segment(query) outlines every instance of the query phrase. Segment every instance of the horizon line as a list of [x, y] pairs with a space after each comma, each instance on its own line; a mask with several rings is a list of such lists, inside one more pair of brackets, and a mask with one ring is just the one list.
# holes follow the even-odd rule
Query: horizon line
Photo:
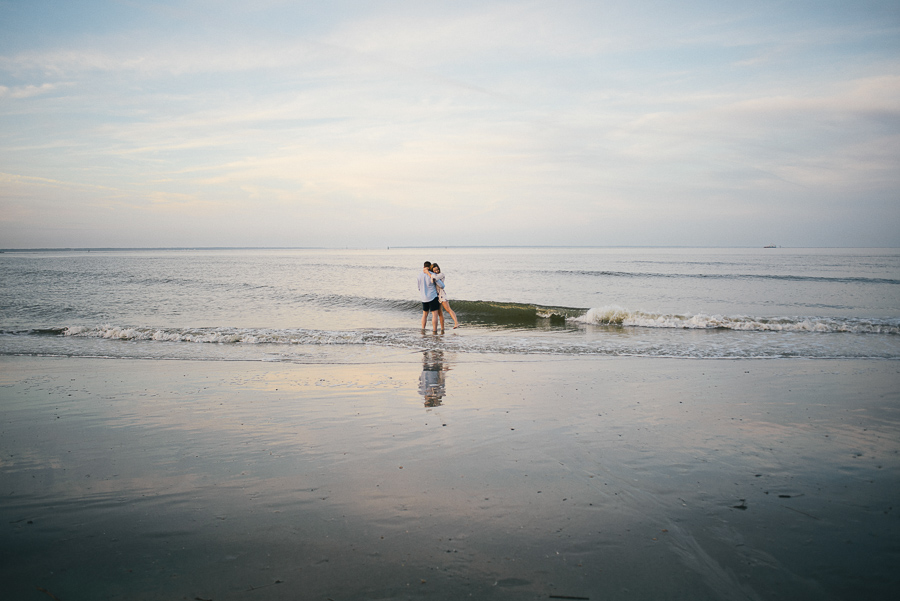
[[585, 249], [594, 248], [636, 248], [733, 249], [857, 249], [869, 248], [876, 249], [896, 249], [900, 247], [892, 246], [775, 246], [768, 245], [760, 246], [737, 245], [733, 246], [660, 245], [459, 245], [399, 246], [363, 246], [359, 247], [343, 246], [178, 246], [143, 247], [46, 247], [24, 248], [0, 248], [0, 253], [33, 252], [92, 252], [129, 251], [175, 251], [242, 250], [363, 250], [398, 249], [402, 250], [421, 249], [463, 249], [486, 248], [496, 249], [509, 248]]

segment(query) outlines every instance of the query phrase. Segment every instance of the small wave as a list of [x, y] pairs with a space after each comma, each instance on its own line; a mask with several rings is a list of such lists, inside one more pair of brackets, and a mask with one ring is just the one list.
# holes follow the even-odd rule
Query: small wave
[[228, 328], [169, 328], [123, 327], [112, 325], [104, 325], [95, 327], [73, 326], [64, 328], [60, 335], [74, 337], [99, 338], [114, 340], [202, 343], [217, 344], [351, 344], [365, 343], [360, 338], [359, 333], [354, 331], [344, 331], [330, 332], [300, 329], [292, 330]]
[[[526, 327], [546, 324], [564, 324], [568, 319], [586, 314], [587, 308], [578, 308], [500, 301], [451, 299], [450, 304], [459, 317], [468, 323], [491, 326]], [[421, 304], [417, 301], [376, 298], [366, 298], [335, 295], [331, 296], [316, 296], [313, 302], [326, 307], [367, 307], [372, 309], [407, 313], [419, 311]]]
[[[233, 327], [175, 328], [103, 325], [0, 331], [0, 355], [64, 356], [219, 360], [309, 361], [340, 348], [366, 352], [366, 348], [425, 350], [432, 348], [461, 353], [584, 356], [627, 356], [705, 358], [900, 358], [900, 339], [896, 335], [872, 336], [866, 332], [876, 331], [897, 334], [900, 326], [863, 320], [844, 320], [837, 324], [820, 319], [796, 319], [766, 320], [731, 317], [656, 315], [607, 306], [570, 319], [567, 328], [519, 328], [512, 330], [490, 326], [469, 325], [461, 330], [449, 330], [446, 335], [434, 335], [416, 328], [395, 328], [336, 330], [241, 328]], [[709, 334], [680, 333], [676, 328], [701, 328]], [[855, 333], [820, 336], [803, 332], [851, 332]], [[778, 332], [802, 333], [783, 336]]]
[[811, 282], [855, 284], [900, 285], [900, 279], [886, 278], [877, 278], [858, 276], [809, 276], [785, 274], [751, 274], [729, 273], [682, 273], [642, 272], [595, 270], [570, 270], [554, 272], [566, 275], [575, 275], [616, 278], [657, 279], [714, 279], [737, 280], [760, 280], [798, 282]]
[[587, 309], [578, 308], [495, 301], [481, 301], [451, 300], [451, 305], [457, 314], [468, 322], [486, 325], [516, 326], [523, 327], [532, 326], [547, 322], [554, 324], [564, 324], [566, 320], [584, 315]]
[[[606, 326], [638, 328], [712, 330], [729, 330], [751, 332], [834, 333], [900, 335], [900, 319], [850, 318], [805, 316], [781, 317], [764, 317], [740, 315], [678, 314], [653, 313], [614, 306], [586, 309], [481, 301], [453, 301], [454, 307], [465, 323], [489, 327], [511, 327], [527, 329], [544, 326]], [[131, 327], [106, 324], [99, 326], [75, 326], [46, 328], [2, 333], [47, 336], [84, 337], [118, 340], [234, 344], [388, 344], [395, 335], [392, 330], [363, 329], [355, 330], [268, 329], [219, 327], [201, 328], [175, 328]]]
[[[664, 314], [630, 310], [613, 306], [585, 310], [477, 301], [468, 304], [478, 306], [485, 326], [523, 325], [545, 320], [555, 323], [655, 329], [731, 330], [746, 332], [834, 333], [900, 335], [900, 319], [879, 319], [816, 317], [763, 317], [696, 314], [692, 315]], [[359, 344], [391, 345], [396, 343], [401, 330], [358, 329], [352, 330], [273, 329], [216, 327], [206, 328], [163, 328], [102, 325], [49, 328], [19, 333], [49, 336], [98, 338], [112, 340], [203, 343], [220, 344], [294, 344], [298, 345]], [[472, 318], [478, 314], [469, 312], [467, 323], [478, 325]]]
[[[505, 332], [489, 327], [472, 327], [438, 336], [415, 328], [339, 330], [209, 328], [195, 329], [125, 327], [105, 325], [96, 327], [74, 326], [63, 329], [57, 336], [36, 335], [0, 336], [0, 355], [12, 355], [168, 359], [309, 362], [326, 361], [333, 349], [341, 358], [370, 356], [367, 349], [402, 349], [418, 351], [436, 349], [457, 353], [482, 353], [507, 355], [614, 356], [720, 359], [775, 358], [827, 358], [900, 359], [900, 348], [897, 337], [841, 336], [783, 336], [773, 332], [750, 332], [726, 330], [719, 333], [700, 336], [681, 334], [677, 331], [635, 327], [626, 336], [601, 330], [577, 337], [565, 330], [544, 330]], [[629, 313], [619, 309], [619, 316]]]
[[821, 317], [764, 317], [709, 315], [704, 314], [688, 315], [664, 314], [634, 311], [619, 307], [590, 308], [583, 316], [574, 317], [572, 321], [593, 325], [605, 325], [630, 327], [685, 329], [719, 329], [768, 332], [829, 333], [880, 334], [900, 335], [900, 320], [896, 319], [883, 320], [879, 319]]

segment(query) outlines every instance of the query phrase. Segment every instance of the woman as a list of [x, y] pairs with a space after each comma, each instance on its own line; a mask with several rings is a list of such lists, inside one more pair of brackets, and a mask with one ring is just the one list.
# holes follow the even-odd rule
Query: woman
[[[451, 316], [454, 322], [454, 329], [458, 328], [459, 324], [455, 312], [450, 307], [447, 298], [444, 286], [444, 274], [442, 273], [438, 264], [434, 263], [431, 268], [432, 274], [432, 279], [436, 281], [436, 286], [438, 293], [438, 299], [441, 305]], [[439, 285], [437, 285], [437, 281], [441, 281]]]

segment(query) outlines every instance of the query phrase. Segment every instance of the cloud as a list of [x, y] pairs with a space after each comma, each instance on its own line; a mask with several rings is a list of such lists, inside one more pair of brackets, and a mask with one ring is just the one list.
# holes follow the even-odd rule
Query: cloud
[[327, 40], [337, 45], [411, 64], [438, 64], [450, 62], [488, 61], [512, 57], [566, 57], [590, 55], [602, 48], [611, 48], [615, 40], [599, 36], [584, 19], [572, 18], [585, 11], [572, 4], [559, 3], [550, 8], [541, 3], [529, 2], [479, 4], [464, 10], [432, 9], [407, 13], [378, 15], [345, 23], [328, 34]]
[[783, 160], [785, 153], [809, 158], [838, 154], [850, 144], [870, 143], [880, 146], [882, 137], [900, 134], [900, 76], [883, 76], [836, 83], [825, 94], [801, 96], [789, 95], [710, 99], [685, 110], [648, 113], [625, 124], [612, 134], [626, 152], [645, 158], [671, 159], [679, 155], [690, 158], [705, 148], [725, 149], [733, 157], [754, 157], [761, 161], [766, 154]]
[[12, 87], [0, 86], [0, 99], [8, 98], [11, 99], [21, 99], [28, 98], [52, 92], [60, 86], [57, 84], [46, 83], [39, 85], [31, 85]]
[[24, 52], [10, 56], [0, 56], [0, 70], [16, 74], [38, 72], [58, 77], [95, 72], [117, 73], [130, 72], [148, 76], [181, 75], [201, 73], [228, 73], [261, 69], [277, 69], [300, 65], [316, 65], [329, 50], [322, 45], [307, 41], [296, 41], [289, 45], [269, 43], [263, 40], [238, 40], [229, 44], [213, 40], [175, 40], [163, 45], [158, 39], [122, 39], [117, 37], [104, 40], [96, 47], [80, 47]]
[[817, 197], [852, 205], [863, 188], [879, 199], [897, 190], [900, 84], [895, 50], [883, 41], [893, 25], [856, 17], [845, 24], [798, 8], [801, 20], [769, 5], [639, 3], [634, 6], [587, 2], [355, 3], [295, 3], [274, 1], [261, 5], [188, 3], [174, 7], [140, 4], [126, 26], [112, 22], [89, 32], [73, 27], [43, 44], [35, 37], [8, 44], [0, 61], [0, 124], [6, 136], [0, 150], [5, 171], [23, 180], [0, 182], [8, 191], [61, 203], [80, 203], [84, 213], [140, 221], [148, 215], [186, 219], [179, 233], [206, 219], [234, 229], [251, 218], [280, 226], [279, 211], [288, 219], [320, 219], [322, 236], [340, 220], [344, 232], [397, 221], [412, 228], [417, 214], [441, 207], [442, 221], [475, 237], [504, 229], [525, 242], [553, 224], [555, 240], [572, 241], [561, 223], [577, 221], [587, 240], [598, 227], [615, 234], [613, 220], [640, 236], [651, 215], [696, 222], [791, 206], [801, 213]]

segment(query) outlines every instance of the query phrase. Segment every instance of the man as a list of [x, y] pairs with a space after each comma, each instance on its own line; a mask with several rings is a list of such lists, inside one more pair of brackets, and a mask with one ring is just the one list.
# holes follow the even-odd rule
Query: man
[[437, 315], [441, 323], [441, 328], [443, 331], [443, 316], [438, 298], [438, 295], [435, 283], [431, 275], [431, 262], [425, 261], [422, 271], [417, 278], [417, 283], [422, 303], [423, 312], [421, 326], [423, 330], [426, 328], [429, 312], [433, 313], [432, 320], [433, 332], [437, 333]]

